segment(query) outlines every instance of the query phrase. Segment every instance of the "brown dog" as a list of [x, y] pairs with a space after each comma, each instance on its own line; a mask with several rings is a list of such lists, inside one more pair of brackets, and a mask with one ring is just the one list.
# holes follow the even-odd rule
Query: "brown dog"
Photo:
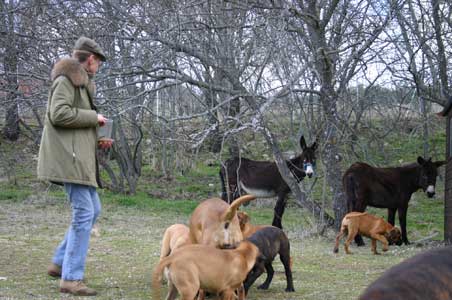
[[372, 239], [371, 249], [374, 254], [378, 254], [376, 247], [376, 241], [379, 240], [383, 245], [383, 251], [388, 251], [388, 242], [397, 244], [401, 243], [401, 232], [399, 228], [393, 226], [381, 218], [367, 213], [355, 212], [350, 212], [344, 216], [341, 225], [341, 229], [338, 235], [337, 235], [334, 249], [334, 253], [338, 253], [339, 241], [346, 231], [348, 231], [348, 237], [344, 244], [344, 249], [347, 254], [351, 254], [348, 247], [357, 234], [361, 234]]
[[181, 247], [192, 243], [189, 236], [189, 229], [187, 225], [181, 224], [173, 224], [166, 229], [163, 236], [161, 248], [160, 259], [162, 259], [170, 254], [174, 250]]
[[237, 199], [230, 205], [221, 199], [217, 198], [208, 199], [198, 205], [193, 212], [189, 222], [190, 237], [192, 244], [198, 244], [209, 245], [218, 248], [234, 248], [236, 244], [243, 240], [243, 235], [240, 228], [240, 224], [237, 215], [237, 208], [243, 203], [255, 199], [255, 196], [251, 195], [246, 195]]
[[161, 276], [162, 272], [165, 267], [169, 267], [169, 276], [168, 280], [169, 288], [166, 300], [174, 300], [179, 292], [181, 300], [193, 300], [200, 289], [218, 295], [225, 300], [230, 300], [235, 299], [234, 291], [241, 288], [243, 282], [259, 257], [259, 250], [254, 244], [248, 241], [243, 241], [234, 250], [223, 250], [204, 245], [188, 245], [173, 252], [170, 256], [163, 258], [153, 271], [152, 280], [153, 299], [156, 300], [160, 299]]

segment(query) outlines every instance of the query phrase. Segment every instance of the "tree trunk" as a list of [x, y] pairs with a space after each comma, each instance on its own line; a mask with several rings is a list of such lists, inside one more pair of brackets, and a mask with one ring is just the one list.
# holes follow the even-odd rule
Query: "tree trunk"
[[11, 141], [16, 141], [19, 137], [20, 132], [19, 121], [18, 99], [19, 91], [18, 76], [17, 78], [18, 64], [16, 39], [14, 31], [14, 17], [12, 13], [14, 10], [8, 8], [6, 4], [2, 1], [0, 6], [2, 12], [2, 16], [7, 16], [6, 18], [2, 18], [2, 26], [6, 31], [4, 65], [6, 76], [7, 94], [6, 98], [7, 100], [6, 104], [7, 108], [5, 118], [5, 123], [2, 132], [5, 138]]

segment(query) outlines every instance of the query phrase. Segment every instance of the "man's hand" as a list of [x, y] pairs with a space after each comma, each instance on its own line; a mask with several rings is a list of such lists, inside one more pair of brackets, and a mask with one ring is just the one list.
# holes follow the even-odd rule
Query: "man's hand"
[[102, 138], [98, 140], [98, 148], [105, 150], [111, 148], [114, 141], [113, 139], [103, 138]]
[[108, 118], [106, 118], [101, 114], [97, 114], [97, 118], [99, 126], [104, 126], [107, 119]]

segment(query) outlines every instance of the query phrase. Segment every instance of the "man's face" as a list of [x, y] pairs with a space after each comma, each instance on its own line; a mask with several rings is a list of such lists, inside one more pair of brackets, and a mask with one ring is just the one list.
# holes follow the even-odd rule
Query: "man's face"
[[86, 68], [88, 73], [95, 75], [100, 67], [102, 62], [101, 61], [97, 56], [93, 54], [94, 55], [90, 55], [87, 61], [87, 66]]

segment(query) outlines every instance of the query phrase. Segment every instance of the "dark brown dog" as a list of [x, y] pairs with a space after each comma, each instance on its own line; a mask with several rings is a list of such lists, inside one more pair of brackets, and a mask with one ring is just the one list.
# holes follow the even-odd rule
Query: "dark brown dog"
[[230, 205], [218, 197], [206, 200], [199, 204], [193, 212], [189, 222], [190, 234], [190, 238], [193, 244], [199, 244], [208, 245], [219, 248], [234, 248], [236, 244], [237, 244], [243, 240], [243, 235], [240, 228], [239, 220], [237, 216], [237, 210], [240, 205], [244, 203], [255, 199], [255, 196], [251, 195], [246, 195], [237, 199]]
[[259, 289], [268, 289], [273, 277], [274, 271], [272, 263], [276, 255], [279, 254], [280, 260], [284, 266], [287, 284], [285, 291], [290, 292], [294, 291], [292, 275], [290, 263], [290, 244], [288, 238], [282, 230], [276, 227], [271, 226], [267, 226], [253, 233], [247, 240], [251, 242], [257, 246], [263, 258], [257, 261], [255, 265], [247, 277], [244, 283], [245, 292], [247, 293], [250, 287], [261, 274], [265, 271], [267, 272], [267, 277], [264, 283], [257, 288]]
[[193, 300], [200, 289], [218, 295], [225, 300], [230, 300], [235, 299], [235, 290], [240, 289], [248, 273], [254, 266], [260, 254], [258, 248], [252, 243], [248, 241], [242, 241], [236, 249], [228, 250], [223, 250], [204, 245], [188, 245], [176, 250], [169, 256], [163, 258], [153, 271], [152, 280], [153, 299], [156, 300], [160, 299], [161, 276], [162, 272], [165, 267], [169, 267], [169, 276], [168, 281], [169, 289], [166, 300], [172, 300], [176, 298], [178, 291], [182, 300]]
[[407, 299], [412, 300], [443, 300], [452, 299], [452, 247], [448, 247], [431, 250], [414, 256], [393, 267], [388, 270], [379, 278], [369, 286], [359, 298], [361, 300], [403, 300]]
[[334, 249], [334, 253], [338, 252], [339, 243], [342, 236], [348, 231], [348, 237], [344, 244], [344, 249], [347, 254], [351, 254], [348, 247], [358, 233], [372, 239], [371, 249], [374, 254], [378, 254], [376, 247], [376, 241], [379, 240], [383, 245], [383, 251], [388, 251], [388, 243], [401, 244], [401, 233], [399, 228], [393, 226], [381, 218], [367, 213], [352, 212], [345, 215], [341, 224], [341, 229], [338, 235], [337, 235]]

